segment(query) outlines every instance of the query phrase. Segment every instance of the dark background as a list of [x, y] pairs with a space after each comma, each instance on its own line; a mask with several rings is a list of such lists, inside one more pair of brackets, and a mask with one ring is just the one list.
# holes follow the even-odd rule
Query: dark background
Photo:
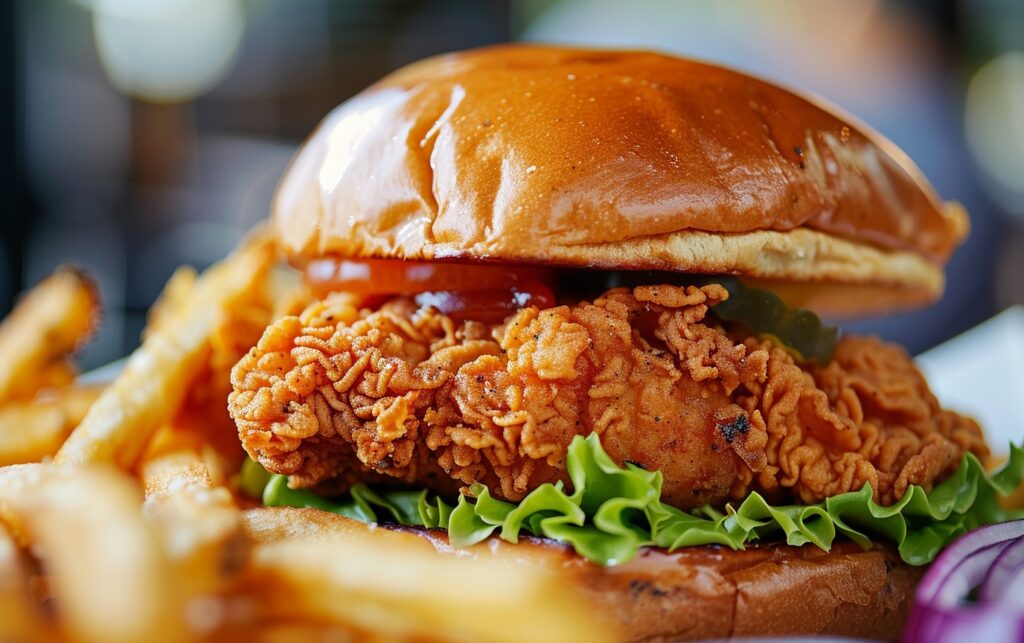
[[6, 138], [0, 165], [4, 196], [0, 210], [0, 312], [8, 310], [15, 294], [66, 260], [79, 263], [98, 278], [106, 305], [103, 330], [82, 358], [87, 368], [122, 356], [136, 345], [146, 311], [177, 264], [206, 266], [228, 252], [248, 227], [266, 216], [273, 188], [296, 146], [331, 108], [394, 68], [430, 54], [514, 39], [657, 48], [716, 60], [825, 95], [889, 135], [918, 162], [943, 196], [966, 204], [975, 230], [950, 266], [948, 295], [934, 309], [848, 326], [899, 340], [917, 353], [1024, 299], [1024, 14], [1024, 2], [990, 0], [969, 2], [800, 0], [755, 3], [660, 0], [246, 0], [17, 0], [0, 3], [0, 126]]

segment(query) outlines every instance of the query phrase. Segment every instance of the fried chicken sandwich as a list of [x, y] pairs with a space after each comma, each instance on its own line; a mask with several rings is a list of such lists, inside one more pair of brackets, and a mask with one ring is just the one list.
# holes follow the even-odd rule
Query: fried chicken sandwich
[[421, 533], [443, 551], [519, 547], [525, 564], [544, 564], [578, 577], [578, 587], [634, 639], [825, 633], [882, 638], [898, 637], [918, 571], [952, 538], [976, 525], [1003, 519], [994, 497], [1021, 469], [1016, 451], [1006, 472], [990, 478], [981, 465], [990, 454], [976, 422], [942, 407], [904, 349], [871, 337], [844, 336], [818, 319], [925, 304], [941, 296], [944, 264], [967, 232], [967, 217], [959, 206], [941, 201], [916, 168], [890, 141], [819, 101], [721, 67], [652, 53], [502, 46], [431, 58], [394, 73], [333, 111], [296, 156], [274, 200], [277, 245], [301, 272], [315, 301], [299, 314], [278, 319], [233, 370], [229, 409], [249, 456], [242, 481], [268, 504], [314, 507]]

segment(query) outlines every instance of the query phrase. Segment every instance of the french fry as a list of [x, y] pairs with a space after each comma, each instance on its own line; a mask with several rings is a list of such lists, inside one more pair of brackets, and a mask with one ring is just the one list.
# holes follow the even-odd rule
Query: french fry
[[47, 464], [29, 464], [0, 468], [0, 518], [15, 530], [16, 534], [42, 555], [50, 586], [56, 598], [62, 628], [71, 639], [89, 642], [179, 641], [185, 638], [182, 622], [184, 607], [154, 533], [144, 521], [140, 511], [141, 497], [125, 475], [103, 468], [70, 468]]
[[176, 428], [185, 428], [202, 436], [205, 443], [232, 461], [232, 470], [237, 470], [242, 461], [236, 425], [229, 415], [225, 402], [232, 389], [231, 371], [235, 364], [257, 343], [271, 321], [272, 304], [269, 297], [270, 273], [253, 283], [253, 287], [242, 291], [227, 301], [212, 328], [209, 340], [210, 351], [206, 366], [193, 385], [185, 402], [175, 421]]
[[320, 641], [324, 642], [335, 641], [358, 641], [362, 643], [370, 643], [389, 640], [366, 632], [354, 632], [351, 628], [330, 624], [296, 621], [286, 622], [260, 622], [244, 624], [223, 628], [216, 633], [215, 640], [219, 642], [260, 643], [293, 643], [297, 641]]
[[259, 602], [259, 614], [271, 619], [302, 619], [346, 625], [358, 631], [373, 631], [388, 640], [515, 641], [613, 640], [613, 633], [599, 625], [585, 604], [559, 576], [537, 568], [484, 557], [468, 558], [439, 555], [430, 545], [416, 536], [384, 531], [345, 534], [335, 529], [332, 534], [310, 538], [292, 537], [254, 547], [249, 581], [253, 598]]
[[[283, 506], [281, 507], [260, 507], [243, 511], [241, 519], [246, 537], [255, 544], [272, 544], [294, 540], [310, 541], [320, 539], [332, 540], [348, 538], [363, 538], [370, 528], [366, 524], [335, 514], [315, 509], [306, 509]], [[429, 541], [397, 531], [381, 529], [374, 532], [374, 538], [401, 540], [404, 547], [419, 547], [427, 551], [436, 551]]]
[[208, 270], [196, 281], [189, 295], [144, 341], [141, 347], [130, 356], [123, 371], [95, 402], [82, 422], [71, 434], [56, 456], [58, 463], [112, 462], [125, 469], [132, 467], [153, 433], [176, 413], [188, 393], [189, 387], [206, 363], [210, 350], [209, 339], [219, 311], [224, 304], [259, 281], [271, 264], [274, 249], [266, 238], [260, 237], [251, 240], [226, 259]]
[[29, 589], [29, 580], [24, 558], [9, 532], [0, 523], [0, 641], [51, 640], [54, 634], [45, 622], [38, 607], [31, 599]]
[[18, 399], [27, 399], [41, 391], [64, 388], [72, 385], [77, 377], [77, 367], [68, 355], [54, 360], [50, 363], [32, 379], [27, 380], [25, 384], [19, 386], [14, 397]]
[[268, 280], [268, 293], [272, 306], [271, 322], [287, 315], [297, 315], [317, 299], [302, 279], [299, 272], [285, 265], [280, 265], [272, 271]]
[[37, 462], [56, 453], [72, 430], [82, 419], [102, 390], [102, 386], [73, 386], [57, 390], [48, 390], [31, 402], [14, 402], [0, 409], [0, 466], [24, 463]]
[[66, 379], [53, 377], [67, 373], [67, 367], [64, 358], [80, 346], [94, 330], [99, 310], [98, 293], [93, 283], [80, 271], [67, 267], [59, 269], [25, 294], [8, 317], [0, 323], [0, 354], [3, 358], [0, 374], [0, 403], [19, 398], [29, 398], [40, 388]]
[[209, 471], [197, 453], [187, 447], [159, 455], [139, 467], [145, 487], [144, 514], [157, 528], [165, 549], [188, 595], [209, 594], [224, 590], [241, 572], [245, 557], [247, 542], [242, 531], [240, 514], [229, 491], [223, 487], [213, 485]]
[[[141, 457], [141, 462], [146, 463], [168, 456], [174, 456], [184, 450], [189, 451], [189, 458], [197, 457], [206, 469], [211, 486], [225, 486], [230, 478], [239, 468], [244, 455], [235, 443], [232, 453], [224, 453], [225, 445], [216, 444], [214, 437], [221, 438], [212, 434], [207, 424], [203, 422], [198, 412], [194, 413], [190, 410], [186, 413], [180, 413], [171, 424], [160, 429], [149, 442]], [[142, 464], [140, 471], [146, 466]]]
[[165, 285], [160, 295], [148, 312], [146, 326], [143, 332], [143, 338], [158, 330], [169, 320], [175, 319], [175, 311], [186, 305], [188, 298], [191, 294], [198, 278], [198, 272], [192, 266], [182, 266], [176, 269]]

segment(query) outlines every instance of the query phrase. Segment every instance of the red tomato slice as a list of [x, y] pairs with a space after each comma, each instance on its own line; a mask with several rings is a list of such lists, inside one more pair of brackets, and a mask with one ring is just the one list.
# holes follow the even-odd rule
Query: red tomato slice
[[521, 308], [532, 306], [543, 309], [555, 306], [555, 296], [549, 287], [540, 282], [534, 281], [502, 289], [429, 291], [418, 294], [414, 299], [418, 306], [429, 306], [458, 321], [471, 320], [487, 323], [498, 323]]
[[408, 295], [424, 292], [482, 290], [502, 291], [529, 283], [554, 283], [553, 271], [545, 268], [480, 264], [368, 259], [348, 260], [327, 258], [310, 261], [304, 268], [305, 280], [319, 297], [332, 292], [350, 292], [361, 295]]

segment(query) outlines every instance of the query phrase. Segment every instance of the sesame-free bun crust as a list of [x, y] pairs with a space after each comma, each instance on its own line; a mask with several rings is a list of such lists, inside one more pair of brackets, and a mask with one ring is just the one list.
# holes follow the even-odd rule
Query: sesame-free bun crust
[[392, 74], [331, 112], [298, 154], [274, 198], [275, 229], [281, 245], [295, 261], [323, 256], [476, 261], [737, 274], [760, 279], [852, 285], [884, 290], [903, 303], [925, 303], [942, 293], [944, 263], [966, 233], [967, 219], [961, 208], [941, 202], [919, 171], [890, 141], [818, 101], [722, 67], [653, 53], [602, 51], [511, 45], [462, 52], [424, 60]]
[[798, 547], [776, 543], [750, 546], [741, 552], [718, 546], [685, 547], [672, 552], [644, 547], [632, 561], [605, 568], [583, 559], [563, 544], [526, 536], [514, 545], [494, 537], [468, 549], [453, 550], [444, 531], [383, 525], [375, 527], [320, 510], [280, 507], [246, 511], [242, 520], [250, 539], [260, 543], [303, 537], [328, 538], [335, 534], [350, 538], [398, 539], [406, 546], [421, 546], [443, 555], [469, 556], [500, 559], [517, 566], [538, 567], [563, 577], [571, 588], [594, 606], [594, 615], [629, 641], [677, 641], [759, 636], [787, 637], [825, 635], [881, 640], [898, 640], [908, 614], [914, 590], [923, 570], [903, 563], [894, 549], [879, 544], [865, 551], [852, 542], [836, 542], [828, 553], [811, 544]]

